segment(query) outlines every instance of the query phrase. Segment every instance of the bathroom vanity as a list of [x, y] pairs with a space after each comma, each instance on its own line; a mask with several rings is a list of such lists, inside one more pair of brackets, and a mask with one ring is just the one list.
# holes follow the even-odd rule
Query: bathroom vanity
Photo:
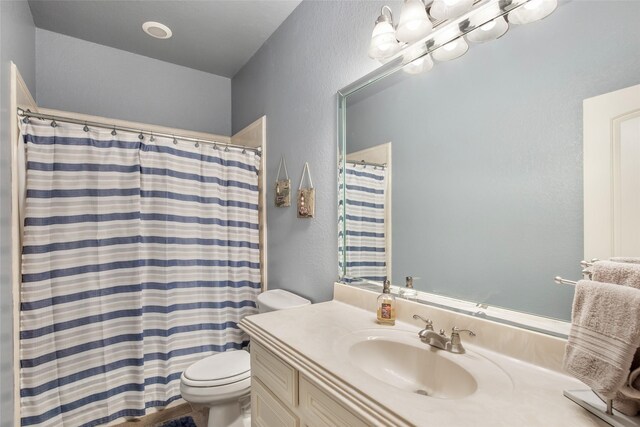
[[[335, 283], [334, 300], [301, 308], [246, 317], [240, 325], [251, 337], [252, 393], [252, 425], [257, 426], [351, 426], [377, 425], [392, 426], [581, 426], [603, 426], [607, 425], [563, 396], [563, 389], [585, 389], [582, 383], [561, 373], [561, 363], [564, 346], [563, 339], [405, 300], [398, 300], [398, 321], [395, 326], [379, 326], [375, 320], [375, 292]], [[475, 331], [476, 337], [462, 336], [466, 353], [460, 354], [433, 348], [419, 339], [418, 334], [425, 324], [411, 318], [414, 313], [432, 320], [435, 328], [449, 330], [454, 326]]]

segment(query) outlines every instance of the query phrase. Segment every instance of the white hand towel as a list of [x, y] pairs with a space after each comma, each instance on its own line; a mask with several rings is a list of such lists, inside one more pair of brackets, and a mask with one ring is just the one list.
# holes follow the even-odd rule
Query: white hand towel
[[592, 279], [595, 281], [626, 286], [632, 287], [640, 289], [640, 264], [630, 263], [623, 263], [608, 261], [598, 261], [593, 264], [590, 269], [592, 273]]
[[640, 257], [614, 257], [609, 259], [613, 262], [624, 263], [629, 263], [640, 264]]
[[631, 371], [625, 384], [616, 394], [613, 399], [613, 408], [625, 415], [630, 416], [636, 416], [640, 411], [640, 350], [637, 350], [631, 367]]
[[572, 324], [563, 362], [565, 370], [586, 384], [606, 398], [614, 398], [618, 390], [627, 380], [634, 355], [640, 344], [640, 290], [629, 287], [585, 280], [577, 282], [572, 313]]

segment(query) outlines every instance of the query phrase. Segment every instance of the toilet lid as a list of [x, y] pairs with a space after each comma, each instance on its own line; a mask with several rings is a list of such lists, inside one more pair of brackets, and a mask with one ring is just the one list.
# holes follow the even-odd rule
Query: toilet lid
[[309, 300], [282, 289], [275, 289], [273, 290], [269, 290], [259, 294], [257, 298], [259, 306], [262, 306], [269, 311], [273, 311], [299, 307], [309, 305], [310, 301]]
[[193, 364], [184, 371], [183, 376], [192, 382], [204, 382], [203, 386], [213, 386], [233, 383], [250, 377], [250, 357], [249, 352], [242, 350], [219, 353], [209, 356]]

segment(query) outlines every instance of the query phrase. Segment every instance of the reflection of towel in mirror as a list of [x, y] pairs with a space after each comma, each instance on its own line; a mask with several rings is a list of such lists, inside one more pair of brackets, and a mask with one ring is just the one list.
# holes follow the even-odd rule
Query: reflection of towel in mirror
[[640, 264], [640, 257], [614, 257], [609, 259], [613, 262], [624, 263], [629, 263]]
[[565, 352], [563, 364], [565, 370], [607, 398], [613, 398], [618, 390], [627, 380], [634, 355], [640, 344], [640, 318], [638, 314], [640, 307], [640, 291], [629, 287], [585, 280], [577, 282], [572, 311], [572, 324]]
[[594, 281], [633, 287], [639, 289], [640, 289], [640, 264], [630, 263], [624, 263], [608, 261], [598, 261], [593, 264], [590, 269]]
[[[621, 392], [617, 392], [613, 399], [613, 408], [622, 413], [629, 416], [636, 416], [640, 411], [640, 399], [634, 398], [630, 398], [622, 393]], [[640, 349], [637, 349], [631, 368], [632, 374], [629, 378], [630, 382], [629, 386], [640, 394], [640, 368]]]

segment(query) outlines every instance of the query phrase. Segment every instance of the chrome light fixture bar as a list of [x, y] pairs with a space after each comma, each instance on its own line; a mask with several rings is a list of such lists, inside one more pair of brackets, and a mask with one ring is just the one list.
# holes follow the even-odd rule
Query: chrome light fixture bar
[[384, 6], [374, 28], [368, 55], [384, 63], [401, 61], [402, 67], [427, 55], [427, 58], [419, 64], [408, 66], [406, 72], [413, 73], [428, 71], [432, 64], [431, 57], [437, 61], [451, 60], [463, 55], [468, 49], [468, 43], [482, 43], [499, 38], [507, 32], [510, 24], [524, 24], [540, 20], [552, 13], [558, 6], [558, 0], [474, 0], [434, 0], [426, 5], [422, 0], [405, 0], [397, 27], [394, 26], [391, 10], [388, 6]]

